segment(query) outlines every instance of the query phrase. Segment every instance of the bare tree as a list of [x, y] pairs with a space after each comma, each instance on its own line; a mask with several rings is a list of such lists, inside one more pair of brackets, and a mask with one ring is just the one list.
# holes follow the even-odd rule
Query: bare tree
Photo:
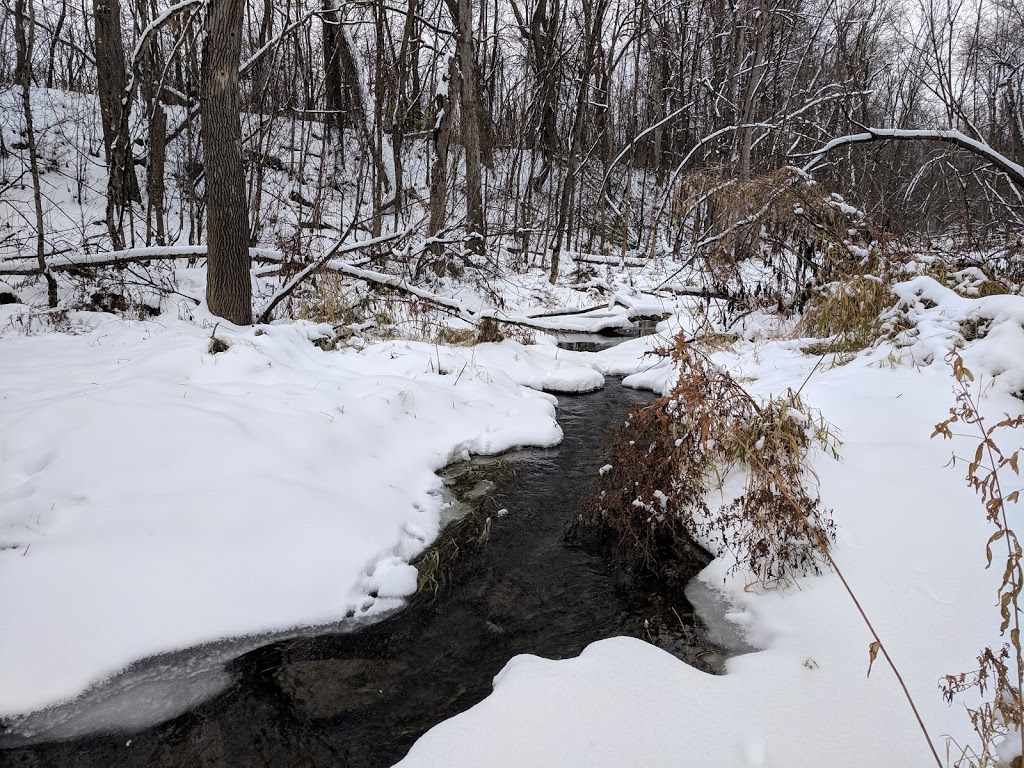
[[[445, 56], [442, 61], [448, 65], [447, 72], [443, 72], [435, 97], [435, 121], [432, 133], [434, 149], [434, 158], [431, 174], [428, 231], [428, 237], [433, 238], [440, 232], [444, 224], [447, 211], [448, 173], [448, 160], [454, 115], [453, 103], [458, 96], [457, 66], [453, 56]], [[442, 276], [447, 272], [447, 262], [442, 260], [443, 246], [436, 242], [431, 245], [431, 250], [435, 257], [435, 271]], [[451, 88], [457, 89], [453, 95]]]
[[477, 76], [472, 10], [469, 0], [445, 0], [455, 25], [457, 56], [460, 84], [461, 136], [464, 150], [467, 210], [466, 230], [469, 248], [481, 256], [484, 252], [486, 233], [486, 224], [483, 203], [481, 144], [481, 128], [482, 112], [481, 93]]
[[207, 302], [211, 312], [237, 324], [248, 325], [253, 320], [251, 291], [249, 239], [240, 117], [239, 69], [245, 0], [219, 0], [208, 5], [203, 50], [203, 71], [201, 99], [201, 135], [205, 168], [208, 243]]
[[[140, 41], [141, 62], [133, 62], [133, 66], [138, 68], [148, 124], [148, 147], [146, 169], [147, 212], [146, 221], [146, 244], [151, 244], [153, 240], [159, 245], [166, 244], [166, 225], [164, 212], [167, 123], [167, 116], [161, 100], [163, 72], [163, 61], [160, 50], [158, 33], [154, 32], [147, 38]], [[143, 35], [148, 29], [150, 17], [158, 14], [155, 0], [136, 0], [138, 16], [143, 27]]]
[[571, 206], [576, 190], [577, 178], [582, 161], [584, 133], [589, 99], [589, 81], [595, 59], [599, 52], [608, 0], [583, 0], [584, 38], [578, 78], [578, 85], [569, 150], [568, 166], [559, 201], [554, 245], [552, 251], [549, 280], [553, 284], [557, 281], [561, 249], [566, 234], [570, 227], [572, 213]]
[[134, 169], [129, 131], [130, 102], [121, 25], [121, 10], [119, 0], [93, 0], [97, 83], [102, 120], [104, 144], [108, 170], [107, 205], [107, 225], [114, 249], [125, 248], [124, 216], [131, 202], [141, 202], [141, 195]]
[[31, 101], [32, 69], [31, 63], [34, 38], [34, 26], [35, 16], [33, 0], [28, 0], [28, 6], [26, 10], [26, 0], [16, 0], [14, 9], [15, 17], [16, 59], [16, 79], [20, 82], [22, 94], [22, 103], [26, 129], [26, 139], [33, 190], [33, 196], [36, 230], [36, 253], [39, 271], [46, 279], [48, 291], [48, 304], [52, 308], [57, 306], [57, 286], [54, 278], [47, 269], [45, 249], [44, 221], [38, 163], [38, 156]]

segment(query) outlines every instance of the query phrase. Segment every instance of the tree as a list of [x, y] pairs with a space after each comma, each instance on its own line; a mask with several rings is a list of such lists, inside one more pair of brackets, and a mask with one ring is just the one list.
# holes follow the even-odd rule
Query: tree
[[200, 104], [201, 120], [201, 138], [204, 157], [208, 239], [207, 302], [211, 312], [237, 324], [252, 324], [252, 308], [248, 220], [240, 118], [239, 68], [245, 0], [218, 0], [208, 5], [203, 52], [203, 74]]
[[45, 256], [44, 223], [37, 150], [30, 90], [32, 79], [32, 67], [31, 63], [34, 38], [34, 25], [35, 17], [33, 0], [28, 0], [28, 8], [26, 13], [25, 0], [15, 0], [16, 78], [21, 84], [23, 112], [26, 128], [27, 149], [29, 155], [30, 173], [32, 180], [36, 230], [36, 254], [40, 273], [45, 276], [48, 289], [48, 304], [52, 308], [57, 306], [57, 289], [55, 280], [47, 268]]
[[124, 46], [121, 27], [121, 10], [119, 0], [94, 0], [95, 50], [98, 94], [101, 110], [104, 146], [108, 170], [107, 219], [108, 231], [115, 249], [122, 249], [126, 246], [123, 223], [125, 209], [133, 202], [141, 202], [141, 196], [133, 162], [129, 132], [130, 94], [127, 90], [127, 79]]
[[863, 132], [839, 137], [831, 141], [815, 153], [815, 158], [804, 170], [809, 170], [821, 156], [842, 146], [877, 141], [922, 141], [947, 143], [969, 152], [980, 158], [1007, 177], [1024, 194], [1024, 167], [993, 149], [987, 142], [970, 137], [957, 130], [947, 129], [890, 129], [866, 127]]
[[[154, 238], [158, 245], [166, 245], [166, 226], [164, 213], [165, 195], [166, 138], [167, 118], [161, 99], [161, 82], [163, 63], [160, 51], [158, 34], [155, 30], [147, 40], [141, 40], [140, 61], [133, 62], [133, 68], [138, 69], [141, 81], [141, 90], [146, 106], [148, 129], [148, 146], [146, 172], [147, 209], [146, 224], [146, 244], [150, 245]], [[138, 17], [145, 28], [144, 33], [148, 32], [150, 12], [157, 13], [154, 0], [135, 0]]]
[[477, 76], [472, 10], [469, 0], [446, 0], [451, 15], [455, 26], [457, 55], [460, 83], [461, 132], [465, 155], [465, 169], [467, 208], [466, 231], [470, 249], [480, 255], [484, 253], [486, 230], [482, 191], [481, 154], [481, 124], [482, 114], [481, 93]]

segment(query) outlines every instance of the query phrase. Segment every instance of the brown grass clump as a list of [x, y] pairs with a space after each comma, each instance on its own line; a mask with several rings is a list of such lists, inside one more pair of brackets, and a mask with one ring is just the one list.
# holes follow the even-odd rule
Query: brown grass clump
[[438, 331], [434, 339], [435, 343], [447, 346], [470, 346], [475, 343], [476, 333], [472, 328], [453, 328], [447, 325], [443, 325]]
[[[613, 537], [628, 557], [637, 559], [650, 570], [669, 574], [700, 553], [694, 541], [708, 541], [717, 546], [718, 554], [733, 553], [737, 569], [749, 570], [764, 585], [783, 584], [799, 573], [819, 572], [823, 549], [834, 539], [834, 524], [810, 487], [816, 481], [807, 461], [809, 450], [818, 445], [835, 454], [838, 442], [830, 426], [793, 391], [759, 404], [730, 375], [679, 337], [671, 355], [680, 368], [680, 376], [671, 393], [647, 407], [634, 410], [628, 422], [612, 438], [610, 463], [599, 479], [600, 495], [586, 501], [570, 532], [577, 535], [588, 531]], [[743, 493], [714, 510], [709, 503], [711, 492], [721, 489], [727, 476], [739, 467], [746, 472]]]
[[896, 303], [896, 298], [888, 284], [879, 278], [869, 275], [858, 275], [841, 279], [819, 292], [810, 302], [795, 330], [796, 335], [820, 338], [834, 338], [824, 350], [818, 349], [821, 345], [813, 345], [805, 350], [812, 354], [818, 354], [825, 350], [840, 353], [858, 351], [874, 343], [882, 334], [881, 314]]
[[476, 341], [478, 343], [493, 343], [502, 341], [505, 337], [500, 330], [496, 320], [489, 318], [484, 318], [478, 323]]
[[328, 323], [332, 325], [347, 324], [363, 320], [359, 305], [359, 299], [354, 297], [352, 291], [346, 287], [341, 277], [334, 273], [324, 272], [311, 279], [300, 294], [293, 312], [294, 317], [317, 323]]

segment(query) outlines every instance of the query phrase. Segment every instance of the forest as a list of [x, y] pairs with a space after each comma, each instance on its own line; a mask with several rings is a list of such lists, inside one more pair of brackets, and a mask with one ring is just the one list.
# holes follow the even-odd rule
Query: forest
[[382, 765], [1020, 766], [1024, 749], [1024, 662], [1018, 461], [1024, 417], [1024, 9], [1012, 0], [4, 0], [0, 8], [0, 333], [0, 763], [65, 766]]

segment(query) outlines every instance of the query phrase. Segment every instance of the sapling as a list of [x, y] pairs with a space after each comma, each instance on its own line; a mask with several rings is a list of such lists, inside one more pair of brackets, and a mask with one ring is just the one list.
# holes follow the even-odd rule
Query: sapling
[[1003, 490], [1008, 471], [1019, 476], [1019, 448], [1010, 453], [1004, 452], [994, 435], [1024, 426], [1024, 416], [1007, 416], [993, 425], [979, 411], [981, 383], [974, 392], [975, 375], [964, 365], [962, 357], [954, 351], [949, 358], [955, 381], [956, 405], [950, 409], [950, 417], [936, 425], [932, 437], [954, 438], [952, 424], [965, 424], [978, 440], [973, 457], [966, 459], [954, 454], [950, 464], [967, 463], [966, 482], [978, 494], [985, 509], [987, 520], [996, 528], [986, 543], [987, 567], [991, 567], [997, 556], [1004, 572], [996, 593], [1001, 619], [1000, 635], [1009, 639], [999, 648], [986, 647], [978, 655], [978, 670], [946, 676], [942, 690], [949, 703], [958, 694], [975, 688], [984, 698], [981, 704], [968, 709], [972, 724], [981, 741], [980, 753], [966, 747], [957, 765], [984, 767], [998, 764], [1009, 755], [1015, 755], [1011, 765], [1019, 766], [1024, 752], [1024, 704], [1021, 699], [1024, 688], [1024, 660], [1020, 631], [1020, 599], [1024, 576], [1020, 541], [1008, 518], [1007, 505], [1018, 501], [1020, 489]]

